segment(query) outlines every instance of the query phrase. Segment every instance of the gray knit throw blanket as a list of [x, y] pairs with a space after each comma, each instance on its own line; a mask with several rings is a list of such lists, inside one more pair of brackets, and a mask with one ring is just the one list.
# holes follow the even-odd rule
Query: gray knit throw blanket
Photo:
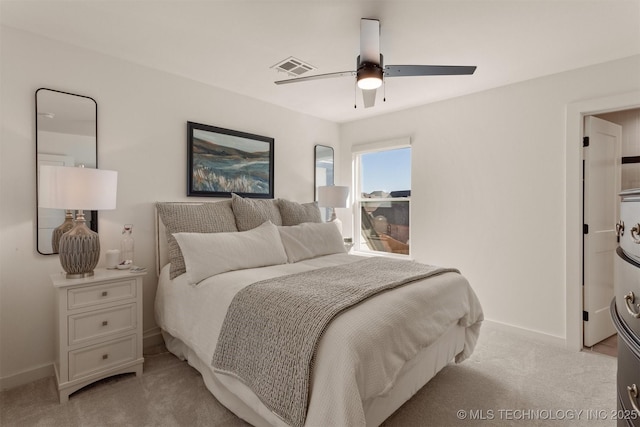
[[266, 406], [288, 424], [295, 427], [302, 427], [306, 419], [310, 381], [316, 347], [329, 322], [339, 313], [377, 293], [426, 277], [457, 270], [441, 268], [408, 261], [374, 257], [344, 265], [329, 267], [253, 283], [236, 294], [229, 308], [221, 330], [211, 365], [218, 372], [235, 376], [250, 388]]

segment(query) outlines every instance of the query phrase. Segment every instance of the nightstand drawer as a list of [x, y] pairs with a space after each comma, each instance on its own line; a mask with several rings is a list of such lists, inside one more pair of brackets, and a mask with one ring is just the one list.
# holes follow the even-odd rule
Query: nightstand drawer
[[116, 367], [124, 363], [135, 360], [136, 356], [136, 335], [132, 335], [121, 339], [110, 341], [106, 343], [69, 352], [69, 381]]
[[131, 279], [102, 285], [73, 288], [68, 290], [67, 296], [68, 300], [68, 309], [70, 310], [100, 304], [128, 299], [135, 298], [136, 294], [135, 279]]
[[69, 345], [77, 344], [97, 338], [129, 331], [136, 330], [136, 304], [132, 303], [107, 309], [94, 311], [70, 316], [68, 325], [69, 329]]

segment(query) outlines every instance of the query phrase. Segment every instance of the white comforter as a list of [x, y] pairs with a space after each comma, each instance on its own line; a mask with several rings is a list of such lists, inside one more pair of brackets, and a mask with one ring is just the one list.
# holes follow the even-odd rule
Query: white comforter
[[[471, 354], [476, 342], [483, 310], [465, 278], [456, 273], [446, 273], [426, 279], [428, 286], [409, 285], [373, 297], [336, 317], [327, 329], [319, 345], [312, 377], [311, 397], [306, 422], [307, 426], [346, 425], [366, 425], [364, 407], [368, 401], [385, 394], [393, 384], [402, 367], [422, 349], [431, 344], [454, 324], [467, 327], [464, 350], [455, 358], [459, 363]], [[258, 280], [352, 262], [361, 258], [352, 255], [336, 254], [295, 263], [229, 272], [208, 278], [197, 286], [188, 285], [182, 275], [171, 282], [168, 278], [168, 266], [163, 269], [159, 282], [156, 300], [156, 318], [160, 327], [189, 346], [201, 360], [211, 362], [218, 335], [228, 307], [237, 291]], [[229, 376], [213, 373], [214, 377], [234, 394], [238, 396], [271, 425], [284, 425], [283, 421], [261, 404], [256, 396], [240, 382]]]

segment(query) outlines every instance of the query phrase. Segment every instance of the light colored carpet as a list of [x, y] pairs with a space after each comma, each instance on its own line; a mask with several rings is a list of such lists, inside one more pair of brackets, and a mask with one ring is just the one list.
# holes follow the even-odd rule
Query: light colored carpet
[[[616, 408], [616, 358], [587, 351], [573, 352], [550, 345], [530, 341], [526, 338], [485, 324], [475, 352], [470, 359], [459, 365], [452, 364], [446, 367], [428, 384], [384, 423], [385, 427], [428, 426], [567, 426], [581, 425], [616, 426], [612, 416]], [[58, 403], [54, 378], [48, 378], [0, 393], [0, 425], [7, 426], [248, 426], [223, 407], [206, 389], [199, 373], [161, 348], [152, 352], [145, 354], [144, 374], [139, 378], [129, 374], [106, 379], [87, 387], [72, 395], [67, 405]]]

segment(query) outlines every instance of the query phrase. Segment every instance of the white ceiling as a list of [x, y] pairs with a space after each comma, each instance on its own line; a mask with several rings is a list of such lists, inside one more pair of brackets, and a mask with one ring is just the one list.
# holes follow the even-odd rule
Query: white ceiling
[[[640, 54], [640, 0], [504, 0], [500, 1], [412, 0], [355, 1], [351, 0], [231, 0], [227, 1], [89, 0], [64, 1], [0, 0], [0, 20], [2, 24], [124, 59], [335, 122], [346, 122], [633, 55]], [[381, 49], [386, 64], [475, 65], [479, 68], [473, 76], [403, 77], [386, 79], [386, 103], [380, 93], [374, 108], [364, 109], [359, 92], [355, 110], [355, 78], [347, 77], [278, 86], [272, 82], [288, 77], [270, 67], [292, 55], [316, 67], [318, 74], [354, 69], [359, 49], [359, 20], [363, 17], [380, 19], [381, 25]]]

